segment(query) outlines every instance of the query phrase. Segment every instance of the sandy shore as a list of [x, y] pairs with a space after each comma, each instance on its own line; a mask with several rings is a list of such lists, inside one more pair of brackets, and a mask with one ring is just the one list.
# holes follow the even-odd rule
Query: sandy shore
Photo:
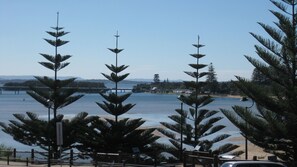
[[[268, 158], [268, 156], [272, 156], [272, 154], [267, 153], [263, 151], [263, 149], [249, 142], [248, 143], [248, 159], [251, 160], [252, 160], [254, 156], [256, 156], [258, 160], [267, 160]], [[239, 142], [243, 144], [239, 144], [240, 147], [235, 150], [240, 150], [245, 151], [245, 138], [241, 136], [237, 137], [233, 137], [228, 140], [231, 142]], [[237, 158], [243, 160], [245, 159], [245, 153], [244, 153]]]

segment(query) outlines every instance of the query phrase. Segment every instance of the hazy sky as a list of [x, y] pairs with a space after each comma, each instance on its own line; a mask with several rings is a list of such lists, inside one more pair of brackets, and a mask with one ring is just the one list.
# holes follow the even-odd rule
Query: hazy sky
[[59, 25], [64, 27], [69, 33], [61, 39], [71, 41], [58, 49], [60, 53], [74, 55], [69, 59], [70, 65], [59, 72], [59, 76], [75, 76], [87, 79], [103, 79], [102, 73], [110, 73], [104, 64], [115, 64], [115, 55], [106, 48], [115, 48], [115, 40], [114, 35], [119, 31], [119, 47], [125, 49], [119, 56], [119, 64], [130, 65], [125, 72], [130, 73], [128, 79], [141, 78], [152, 79], [155, 74], [159, 74], [161, 80], [167, 79], [172, 80], [192, 80], [183, 71], [192, 71], [188, 64], [195, 63], [195, 59], [188, 55], [197, 51], [191, 44], [196, 43], [199, 34], [201, 43], [206, 45], [200, 52], [207, 55], [200, 62], [206, 64], [213, 63], [219, 81], [226, 81], [234, 79], [234, 75], [250, 78], [253, 67], [243, 56], [248, 55], [257, 57], [254, 47], [257, 42], [248, 32], [252, 32], [269, 37], [256, 22], [261, 22], [272, 25], [275, 19], [269, 11], [275, 8], [269, 0], [136, 0], [55, 0], [48, 1], [33, 0], [0, 0], [0, 75], [31, 75], [52, 76], [53, 72], [45, 68], [38, 63], [46, 60], [38, 53], [54, 54], [54, 48], [45, 42], [43, 38], [52, 39], [45, 31], [51, 31], [56, 25], [56, 13], [60, 12], [60, 20]]

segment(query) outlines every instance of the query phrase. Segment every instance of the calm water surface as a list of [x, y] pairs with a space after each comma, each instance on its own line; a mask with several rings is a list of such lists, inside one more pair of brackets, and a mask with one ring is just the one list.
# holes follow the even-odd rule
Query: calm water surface
[[[142, 118], [147, 121], [143, 126], [156, 126], [160, 125], [159, 122], [171, 122], [171, 120], [167, 117], [176, 113], [174, 110], [180, 108], [180, 101], [177, 100], [177, 95], [160, 94], [138, 93], [134, 93], [128, 99], [125, 103], [130, 103], [137, 104], [129, 112], [120, 117], [138, 118]], [[15, 95], [14, 92], [4, 91], [0, 96], [0, 122], [8, 123], [10, 119], [11, 120], [15, 120], [12, 114], [17, 113], [33, 112], [38, 114], [40, 118], [48, 119], [48, 109], [43, 106], [37, 102], [32, 98], [24, 92], [20, 92], [20, 94]], [[84, 94], [86, 95], [74, 103], [58, 111], [68, 117], [71, 117], [81, 112], [87, 112], [91, 115], [97, 115], [101, 116], [108, 115], [94, 102], [101, 102], [103, 101], [102, 97], [98, 94]], [[217, 97], [214, 102], [213, 102], [206, 107], [211, 110], [219, 110], [220, 108], [229, 109], [234, 105], [249, 106], [251, 105], [251, 102], [242, 102], [237, 98], [227, 98]], [[33, 147], [26, 146], [13, 140], [12, 137], [0, 131], [0, 144], [4, 144], [10, 146], [19, 150], [28, 150]], [[239, 134], [238, 129], [233, 126], [228, 120], [225, 118], [218, 123], [228, 126], [225, 128], [223, 133]], [[219, 114], [223, 116], [220, 112]]]

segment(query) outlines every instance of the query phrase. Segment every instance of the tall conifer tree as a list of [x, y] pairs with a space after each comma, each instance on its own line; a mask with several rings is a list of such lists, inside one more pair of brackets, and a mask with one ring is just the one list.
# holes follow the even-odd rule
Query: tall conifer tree
[[[133, 149], [135, 148], [141, 153], [149, 155], [152, 150], [151, 146], [158, 138], [151, 133], [156, 129], [152, 128], [145, 129], [140, 127], [146, 122], [140, 118], [138, 119], [120, 118], [118, 117], [128, 112], [136, 104], [124, 104], [124, 101], [128, 99], [132, 93], [120, 93], [120, 87], [119, 83], [125, 79], [129, 74], [120, 74], [129, 66], [123, 65], [118, 65], [118, 59], [119, 53], [124, 50], [118, 48], [118, 39], [120, 35], [116, 34], [116, 47], [109, 50], [115, 54], [116, 64], [106, 65], [106, 67], [111, 71], [110, 75], [102, 73], [102, 75], [112, 82], [113, 82], [115, 87], [109, 91], [105, 93], [99, 93], [104, 98], [104, 102], [96, 102], [98, 106], [106, 112], [114, 117], [113, 119], [109, 118], [104, 118], [98, 119], [91, 124], [91, 129], [87, 130], [83, 137], [82, 141], [83, 145], [80, 151], [97, 152], [103, 152], [108, 153], [112, 152], [116, 153], [120, 152], [125, 153], [133, 153]], [[92, 157], [92, 158], [97, 160], [97, 157]]]
[[206, 77], [206, 88], [208, 88], [208, 91], [211, 93], [216, 93], [218, 87], [218, 83], [216, 73], [214, 67], [212, 63], [211, 62], [208, 68], [208, 75]]
[[[4, 132], [10, 134], [15, 140], [27, 145], [31, 145], [38, 146], [45, 150], [48, 150], [50, 157], [48, 159], [60, 157], [60, 151], [62, 151], [75, 147], [78, 141], [77, 137], [81, 135], [80, 127], [85, 127], [92, 120], [87, 113], [81, 113], [70, 120], [65, 120], [63, 114], [58, 114], [58, 110], [74, 102], [84, 95], [74, 95], [77, 91], [77, 89], [69, 88], [68, 85], [74, 82], [75, 78], [63, 79], [65, 80], [59, 79], [58, 72], [70, 64], [66, 61], [72, 56], [68, 55], [62, 55], [58, 53], [58, 48], [69, 42], [59, 38], [69, 33], [62, 31], [64, 29], [58, 25], [59, 21], [59, 14], [57, 14], [57, 26], [51, 28], [55, 31], [47, 31], [48, 34], [54, 38], [53, 40], [49, 39], [44, 40], [54, 47], [54, 55], [51, 55], [40, 53], [48, 62], [40, 62], [41, 65], [53, 71], [53, 77], [48, 77], [46, 76], [42, 77], [36, 76], [35, 78], [44, 86], [40, 87], [30, 86], [31, 91], [26, 92], [34, 99], [45, 107], [48, 115], [48, 120], [40, 119], [36, 113], [28, 112], [26, 114], [14, 114], [14, 117], [18, 120], [10, 120], [10, 124], [0, 123]], [[60, 148], [57, 146], [56, 133], [56, 122], [63, 122], [63, 144]], [[43, 111], [39, 113], [45, 113]], [[50, 118], [52, 114], [54, 116]], [[54, 157], [50, 156], [54, 155]]]
[[51, 77], [35, 77], [38, 81], [42, 83], [48, 90], [41, 89], [37, 87], [32, 86], [30, 87], [31, 91], [26, 92], [37, 101], [42, 104], [46, 107], [50, 107], [52, 110], [54, 119], [58, 118], [57, 117], [58, 109], [62, 108], [72, 103], [82, 97], [84, 95], [74, 95], [77, 91], [77, 89], [70, 88], [66, 88], [69, 84], [74, 82], [75, 78], [71, 78], [62, 80], [58, 76], [58, 72], [70, 64], [69, 62], [64, 62], [72, 56], [68, 55], [62, 55], [58, 53], [58, 48], [63, 45], [68, 43], [70, 41], [64, 41], [59, 38], [63, 36], [69, 33], [69, 32], [62, 31], [64, 27], [59, 27], [59, 12], [57, 15], [57, 23], [56, 27], [52, 27], [53, 31], [47, 31], [48, 34], [54, 38], [53, 40], [49, 39], [43, 39], [47, 42], [54, 47], [55, 53], [54, 55], [50, 55], [41, 53], [41, 54], [48, 62], [40, 62], [41, 65], [53, 71], [55, 76]]
[[252, 33], [250, 34], [263, 46], [255, 45], [256, 52], [262, 60], [259, 60], [250, 56], [245, 56], [250, 63], [260, 72], [265, 76], [271, 85], [269, 94], [263, 85], [250, 81], [241, 77], [237, 77], [238, 81], [234, 83], [250, 98], [256, 103], [258, 112], [256, 113], [241, 106], [234, 106], [232, 111], [226, 110], [222, 110], [225, 115], [237, 126], [248, 140], [264, 149], [264, 150], [277, 156], [282, 160], [287, 161], [292, 166], [297, 166], [297, 115], [297, 58], [296, 33], [297, 13], [297, 0], [281, 0], [283, 1], [270, 0], [280, 11], [270, 11], [278, 20], [275, 24], [277, 28], [261, 23], [258, 24], [269, 34], [270, 38], [265, 38], [259, 35]]
[[[197, 49], [197, 53], [193, 54], [189, 54], [195, 59], [195, 63], [188, 65], [194, 70], [190, 72], [184, 72], [188, 75], [193, 78], [193, 81], [184, 81], [184, 85], [193, 92], [189, 95], [182, 95], [178, 97], [181, 103], [187, 105], [187, 109], [181, 108], [176, 110], [177, 114], [168, 117], [175, 123], [160, 122], [160, 123], [170, 130], [160, 129], [161, 132], [168, 137], [174, 148], [168, 150], [177, 158], [179, 157], [182, 158], [181, 153], [183, 149], [182, 143], [183, 144], [190, 146], [193, 148], [199, 149], [199, 151], [208, 151], [212, 150], [214, 154], [221, 154], [225, 153], [230, 152], [238, 147], [238, 146], [231, 144], [223, 144], [221, 147], [214, 149], [213, 145], [218, 142], [219, 142], [231, 136], [226, 134], [218, 135], [212, 139], [211, 138], [207, 139], [207, 136], [214, 135], [225, 127], [224, 125], [220, 125], [216, 124], [223, 118], [215, 115], [219, 112], [217, 111], [212, 111], [207, 109], [206, 106], [215, 100], [211, 96], [207, 95], [208, 96], [201, 95], [201, 89], [206, 83], [200, 80], [208, 74], [208, 72], [202, 72], [203, 68], [208, 66], [199, 62], [205, 55], [200, 53], [200, 49], [205, 45], [200, 44], [198, 36], [198, 43], [192, 45]], [[235, 152], [232, 154], [239, 154], [242, 152]]]

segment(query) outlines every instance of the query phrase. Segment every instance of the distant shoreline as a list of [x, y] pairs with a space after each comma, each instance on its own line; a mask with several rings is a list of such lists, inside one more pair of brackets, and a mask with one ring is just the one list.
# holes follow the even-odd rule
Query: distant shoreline
[[[240, 99], [244, 96], [243, 95], [239, 95], [223, 94], [210, 94], [209, 96], [213, 97], [214, 98], [233, 98]], [[135, 93], [131, 92], [134, 94], [141, 93], [156, 94], [163, 95], [161, 94], [166, 95], [171, 95], [169, 94], [176, 95], [183, 95], [180, 93], [161, 93], [145, 92], [136, 92], [138, 93], [134, 92]], [[206, 96], [209, 94], [201, 94], [201, 96]]]
[[223, 97], [234, 98], [238, 98], [239, 99], [243, 97], [244, 96], [238, 95], [232, 95], [226, 94], [228, 95], [211, 95], [209, 96], [216, 97]]
[[[242, 95], [238, 95], [224, 94], [210, 94], [208, 95], [215, 98], [217, 97], [224, 98], [235, 98], [240, 99], [244, 96]], [[138, 92], [140, 93], [144, 93], [159, 94], [165, 94], [163, 95], [168, 94], [170, 94], [183, 95], [179, 93], [159, 93], [145, 92]], [[202, 96], [207, 96], [208, 94], [199, 94]]]
[[[214, 98], [235, 98], [240, 99], [244, 96], [243, 95], [239, 95], [223, 94], [210, 94], [209, 96], [213, 97]], [[169, 94], [176, 95], [183, 95], [179, 93], [160, 93], [144, 92], [132, 92], [132, 94], [145, 93], [150, 94], [169, 95]], [[90, 94], [95, 94], [98, 92], [91, 93], [93, 92], [79, 92], [77, 93]], [[3, 91], [10, 92], [15, 92], [12, 90], [5, 90]], [[207, 94], [199, 94], [202, 96], [207, 96]], [[20, 90], [20, 92], [26, 92], [26, 90]], [[130, 92], [125, 92], [128, 93]], [[1, 83], [0, 85], [1, 87]]]

